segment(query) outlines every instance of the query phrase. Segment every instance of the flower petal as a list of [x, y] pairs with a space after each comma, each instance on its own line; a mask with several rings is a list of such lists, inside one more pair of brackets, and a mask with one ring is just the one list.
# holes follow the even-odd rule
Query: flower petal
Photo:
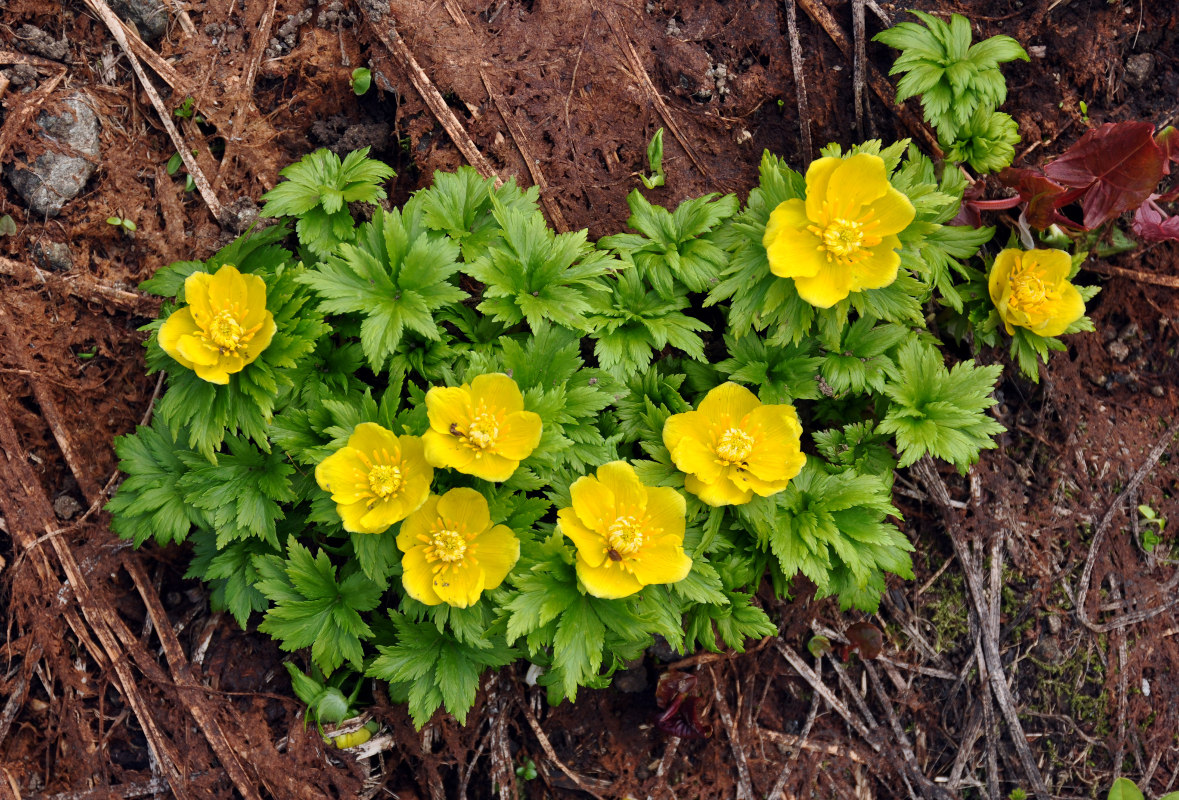
[[460, 562], [433, 575], [432, 588], [442, 601], [459, 608], [465, 608], [476, 603], [485, 587], [485, 571], [481, 568], [464, 562]]
[[520, 542], [511, 529], [503, 525], [497, 525], [477, 538], [476, 557], [485, 574], [485, 589], [494, 589], [500, 585], [519, 559], [520, 549]]
[[333, 501], [339, 504], [360, 503], [372, 495], [368, 480], [368, 466], [360, 459], [358, 451], [350, 447], [344, 447], [327, 457], [316, 466], [315, 473], [316, 480], [321, 489], [330, 493]]
[[570, 487], [573, 510], [582, 524], [592, 531], [605, 532], [608, 528], [621, 513], [618, 509], [614, 494], [603, 482], [592, 476], [584, 476], [577, 479]]
[[759, 479], [765, 481], [785, 481], [796, 477], [806, 460], [800, 449], [802, 431], [795, 408], [788, 404], [764, 405], [745, 417], [743, 427], [754, 439], [754, 445], [746, 464], [750, 472]]
[[401, 457], [401, 449], [399, 439], [394, 433], [375, 423], [365, 422], [356, 426], [348, 440], [348, 446], [357, 450], [367, 458], [375, 462], [390, 465], [399, 465]]
[[210, 365], [194, 364], [193, 370], [202, 380], [220, 385], [228, 385], [230, 372], [223, 365]]
[[432, 567], [426, 558], [427, 546], [421, 545], [412, 548], [403, 555], [402, 562], [403, 571], [402, 583], [408, 595], [414, 599], [427, 605], [438, 605], [443, 601], [434, 590]]
[[521, 390], [513, 379], [502, 373], [490, 373], [475, 377], [470, 384], [471, 394], [476, 403], [482, 402], [490, 409], [508, 414], [523, 411], [524, 405]]
[[444, 520], [446, 527], [467, 534], [480, 534], [490, 529], [492, 525], [487, 501], [477, 490], [461, 487], [452, 489], [441, 496], [437, 506], [437, 515]]
[[631, 562], [634, 577], [644, 585], [674, 583], [686, 577], [691, 570], [692, 560], [685, 553], [682, 547], [682, 540], [672, 536], [665, 536], [648, 545], [643, 547], [638, 557]]
[[1053, 304], [1051, 319], [1034, 332], [1045, 337], [1059, 336], [1064, 333], [1070, 325], [1082, 317], [1085, 312], [1084, 300], [1075, 286], [1066, 282], [1060, 286], [1061, 297]]
[[899, 240], [894, 234], [883, 238], [881, 243], [868, 249], [869, 255], [853, 265], [851, 291], [882, 288], [891, 284], [896, 280], [900, 263], [900, 256], [896, 249], [900, 244]]
[[495, 440], [494, 451], [500, 455], [518, 462], [528, 457], [535, 449], [540, 442], [542, 431], [542, 423], [539, 415], [529, 411], [519, 411], [508, 414], [501, 423], [499, 433]]
[[184, 307], [173, 312], [159, 329], [158, 336], [158, 343], [162, 350], [185, 367], [192, 369], [194, 364], [182, 355], [178, 348], [181, 337], [192, 336], [200, 330], [193, 317], [190, 307]]
[[239, 322], [247, 316], [249, 296], [247, 285], [241, 273], [233, 265], [224, 265], [214, 274], [208, 286], [209, 292], [209, 305], [215, 315], [224, 310], [230, 310]]
[[734, 485], [744, 491], [751, 491], [756, 494], [763, 497], [771, 496], [785, 489], [789, 484], [789, 480], [777, 480], [771, 481], [760, 479], [748, 470], [742, 469], [733, 470], [730, 478]]
[[762, 405], [755, 394], [747, 388], [732, 382], [727, 382], [710, 390], [698, 408], [699, 413], [708, 421], [712, 430], [720, 432], [739, 425], [741, 420], [754, 409]]
[[565, 508], [558, 511], [558, 530], [566, 537], [572, 541], [578, 552], [579, 559], [585, 560], [588, 565], [596, 567], [600, 566], [607, 558], [607, 549], [606, 542], [603, 536], [587, 528], [578, 517], [573, 508]]
[[915, 218], [915, 208], [907, 196], [890, 185], [883, 196], [870, 203], [871, 216], [865, 229], [871, 234], [877, 236], [885, 236], [899, 233], [909, 226]]
[[884, 161], [878, 156], [866, 153], [858, 153], [845, 158], [832, 173], [826, 188], [826, 197], [828, 208], [835, 216], [850, 220], [857, 220], [863, 208], [885, 195], [890, 186]]
[[721, 476], [722, 468], [713, 449], [713, 426], [707, 418], [697, 410], [673, 415], [666, 420], [663, 431], [664, 442], [670, 453], [673, 463], [682, 472], [695, 475], [705, 482], [713, 482]]
[[474, 452], [469, 463], [464, 466], [454, 466], [453, 468], [461, 472], [492, 482], [502, 482], [508, 480], [519, 466], [519, 462], [513, 459], [509, 459], [488, 450], [481, 453]]
[[463, 387], [432, 387], [426, 394], [426, 405], [431, 428], [441, 434], [451, 435], [451, 425], [465, 431], [470, 422], [471, 395], [468, 389]]
[[1024, 254], [1024, 260], [1033, 262], [1028, 266], [1049, 286], [1056, 285], [1067, 280], [1072, 268], [1072, 260], [1070, 255], [1065, 251], [1057, 249], [1030, 250]]
[[432, 427], [423, 434], [421, 438], [423, 443], [425, 460], [432, 466], [436, 468], [449, 468], [464, 472], [474, 460], [474, 452], [456, 437], [439, 432]]
[[198, 334], [194, 335], [181, 335], [177, 341], [177, 350], [184, 358], [194, 365], [202, 365], [207, 367], [216, 366], [222, 357], [220, 352], [217, 348], [212, 346]]
[[397, 494], [386, 498], [371, 500], [372, 506], [360, 519], [356, 532], [367, 533], [382, 533], [394, 524], [403, 520], [416, 510], [413, 502], [418, 498], [408, 498], [402, 491]]
[[801, 298], [813, 306], [820, 308], [829, 308], [848, 297], [853, 286], [852, 268], [837, 261], [832, 261], [822, 273], [812, 278], [795, 278], [795, 286]]
[[272, 319], [273, 315], [267, 311], [266, 305], [267, 287], [265, 282], [260, 276], [252, 274], [246, 274], [241, 276], [246, 292], [244, 314], [238, 320], [242, 327], [247, 329], [252, 328], [262, 322], [267, 315]]
[[407, 553], [413, 548], [424, 544], [419, 536], [429, 537], [431, 525], [438, 519], [437, 509], [440, 497], [436, 495], [430, 495], [417, 510], [412, 513], [403, 521], [396, 538], [396, 544], [403, 553]]
[[782, 203], [771, 213], [763, 239], [771, 271], [774, 275], [786, 278], [816, 275], [827, 264], [826, 254], [821, 245], [821, 239], [807, 228], [812, 223], [805, 214], [803, 200], [793, 199]]
[[270, 344], [277, 329], [272, 313], [264, 310], [261, 321], [253, 324], [261, 324], [260, 328], [250, 339], [245, 348], [245, 355], [247, 363], [254, 361]]
[[215, 315], [210, 305], [209, 291], [213, 276], [205, 271], [198, 271], [190, 274], [185, 280], [184, 287], [185, 301], [190, 309], [197, 326], [205, 331]]
[[806, 184], [806, 214], [810, 221], [827, 223], [824, 205], [828, 195], [828, 188], [832, 174], [843, 164], [843, 159], [838, 157], [824, 157], [811, 162], [805, 176]]
[[361, 500], [354, 503], [344, 504], [337, 504], [336, 509], [342, 521], [344, 530], [355, 533], [377, 533], [381, 531], [371, 530], [364, 525], [364, 519], [369, 512], [367, 501]]
[[668, 536], [677, 537], [681, 544], [685, 534], [685, 523], [686, 503], [682, 494], [671, 487], [647, 487], [647, 521], [653, 533], [657, 530], [660, 538]]
[[1009, 248], [1001, 251], [995, 259], [991, 268], [988, 278], [988, 289], [993, 304], [998, 308], [1006, 293], [1010, 292], [1010, 280], [1012, 271], [1019, 267], [1022, 259], [1022, 253], [1019, 249]]
[[705, 483], [688, 474], [685, 479], [685, 489], [698, 497], [701, 501], [710, 506], [716, 507], [728, 505], [739, 505], [747, 503], [752, 499], [752, 492], [738, 487], [727, 477], [723, 476], [713, 483]]
[[615, 510], [618, 515], [638, 516], [645, 510], [647, 501], [647, 488], [643, 485], [630, 464], [625, 461], [619, 460], [600, 465], [596, 471], [597, 478], [614, 494]]
[[592, 566], [580, 557], [580, 552], [576, 562], [576, 573], [589, 594], [596, 597], [606, 599], [616, 599], [632, 595], [641, 590], [643, 585], [634, 575], [622, 568], [619, 562], [607, 561], [601, 566]]

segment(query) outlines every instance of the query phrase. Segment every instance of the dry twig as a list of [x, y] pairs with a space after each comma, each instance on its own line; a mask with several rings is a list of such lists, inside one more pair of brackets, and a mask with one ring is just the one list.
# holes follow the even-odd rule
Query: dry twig
[[[590, 779], [585, 778], [574, 772], [558, 758], [550, 741], [533, 714], [527, 706], [522, 706], [521, 710], [546, 755], [552, 763], [566, 775], [580, 790], [589, 794], [600, 800], [605, 800], [591, 784]], [[607, 783], [603, 786], [601, 781], [592, 781], [603, 790], [608, 789], [611, 784]]]
[[158, 312], [160, 301], [148, 295], [119, 288], [81, 274], [71, 274], [65, 277], [10, 259], [0, 256], [0, 275], [12, 277], [28, 285], [42, 285], [60, 295], [70, 294], [89, 302], [107, 303], [119, 309], [144, 316], [155, 316]]
[[806, 89], [801, 43], [798, 30], [796, 0], [785, 0], [792, 71], [795, 81], [800, 129], [804, 159], [811, 159], [814, 154], [810, 125], [811, 121]]
[[724, 694], [716, 680], [716, 675], [709, 666], [709, 674], [713, 684], [714, 695], [720, 717], [730, 741], [730, 745], [737, 763], [737, 775], [738, 779], [737, 800], [754, 800], [754, 796], [747, 759], [744, 748], [741, 743], [733, 717]]

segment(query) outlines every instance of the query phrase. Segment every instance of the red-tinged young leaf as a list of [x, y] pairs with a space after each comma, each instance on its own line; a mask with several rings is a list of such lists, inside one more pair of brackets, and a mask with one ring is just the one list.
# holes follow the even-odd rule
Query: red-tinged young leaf
[[883, 636], [881, 631], [872, 624], [865, 622], [856, 622], [849, 626], [845, 633], [853, 649], [865, 660], [875, 659], [880, 655], [883, 649]]
[[676, 700], [677, 696], [684, 695], [696, 688], [698, 678], [693, 674], [669, 670], [661, 675], [658, 681], [656, 689], [656, 698], [657, 706], [661, 709], [667, 708]]
[[1145, 241], [1153, 242], [1168, 241], [1179, 241], [1179, 215], [1168, 216], [1155, 201], [1158, 195], [1153, 195], [1136, 210], [1132, 226], [1134, 234]]
[[1027, 204], [1025, 215], [1029, 225], [1038, 230], [1043, 230], [1055, 224], [1078, 228], [1077, 224], [1060, 213], [1059, 208], [1076, 199], [1083, 190], [1069, 190], [1048, 178], [1039, 171], [1025, 168], [1006, 168], [997, 175], [999, 181], [1019, 192], [1019, 199]]
[[712, 726], [702, 720], [702, 710], [703, 702], [700, 697], [692, 695], [679, 695], [673, 706], [668, 708], [656, 721], [656, 728], [662, 732], [682, 738], [709, 738], [712, 734]]
[[1170, 174], [1170, 160], [1179, 163], [1179, 130], [1172, 126], [1167, 126], [1156, 134], [1154, 138], [1155, 142], [1159, 147], [1164, 157], [1163, 171], [1165, 176]]
[[1084, 226], [1090, 229], [1142, 204], [1156, 188], [1163, 175], [1165, 161], [1163, 152], [1153, 137], [1153, 125], [1145, 122], [1108, 123], [1087, 131], [1080, 141], [1044, 169], [1045, 175], [1063, 186], [1086, 190], [1082, 199]]

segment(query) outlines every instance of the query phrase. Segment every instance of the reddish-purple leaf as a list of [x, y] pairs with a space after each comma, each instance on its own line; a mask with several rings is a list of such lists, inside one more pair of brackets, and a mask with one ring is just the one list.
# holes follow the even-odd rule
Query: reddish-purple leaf
[[1139, 207], [1156, 188], [1163, 175], [1165, 159], [1162, 150], [1153, 138], [1153, 126], [1145, 121], [1144, 122], [1107, 123], [1089, 131], [1062, 156], [1045, 167], [1044, 172], [1051, 179], [1064, 186], [1085, 190], [1082, 200], [1084, 226], [1090, 229], [1120, 214]]
[[1157, 133], [1154, 138], [1155, 142], [1159, 147], [1164, 157], [1163, 171], [1165, 176], [1170, 174], [1170, 160], [1179, 163], [1179, 130], [1172, 126], [1168, 126]]
[[868, 660], [877, 658], [883, 650], [883, 636], [881, 631], [872, 624], [865, 622], [856, 622], [849, 626], [845, 633], [852, 648], [858, 652], [861, 658]]
[[1179, 241], [1179, 215], [1168, 216], [1155, 201], [1158, 195], [1153, 195], [1140, 206], [1135, 214], [1131, 229], [1137, 236], [1146, 241], [1156, 242], [1163, 241]]
[[702, 699], [692, 695], [680, 695], [672, 707], [668, 708], [656, 721], [657, 729], [665, 733], [683, 738], [709, 738], [712, 734], [712, 726], [702, 720]]
[[1076, 199], [1085, 189], [1076, 189], [1070, 190], [1051, 180], [1039, 171], [1025, 168], [1006, 168], [996, 176], [1004, 184], [1019, 191], [1019, 199], [1027, 204], [1025, 215], [1029, 225], [1038, 230], [1044, 230], [1054, 224], [1076, 228], [1080, 226], [1060, 213], [1059, 209]]
[[656, 689], [656, 698], [657, 706], [661, 709], [668, 708], [677, 698], [690, 692], [696, 687], [698, 680], [695, 674], [669, 670], [661, 675], [658, 681]]

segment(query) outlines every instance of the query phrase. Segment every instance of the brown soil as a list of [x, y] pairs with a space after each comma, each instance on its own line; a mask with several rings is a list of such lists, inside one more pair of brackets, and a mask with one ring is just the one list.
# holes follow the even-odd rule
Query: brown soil
[[[176, 148], [98, 14], [45, 0], [8, 0], [2, 12], [0, 66], [12, 80], [3, 93], [0, 157], [7, 164], [36, 156], [33, 119], [76, 89], [87, 93], [102, 122], [103, 161], [84, 192], [55, 219], [31, 219], [7, 182], [0, 185], [0, 213], [13, 216], [19, 231], [0, 240], [0, 512], [0, 798], [229, 797], [582, 797], [726, 798], [767, 795], [786, 764], [785, 796], [904, 797], [894, 712], [924, 775], [965, 775], [960, 792], [986, 797], [987, 721], [993, 711], [997, 796], [1032, 789], [1011, 737], [974, 671], [976, 622], [942, 516], [913, 486], [904, 521], [917, 547], [917, 581], [896, 583], [879, 617], [894, 665], [880, 664], [888, 697], [866, 690], [882, 754], [822, 704], [802, 747], [796, 747], [813, 695], [773, 641], [752, 643], [749, 653], [693, 662], [716, 732], [709, 740], [671, 740], [653, 729], [654, 692], [585, 691], [577, 704], [550, 709], [518, 669], [489, 680], [465, 728], [440, 715], [421, 733], [379, 695], [375, 709], [390, 745], [364, 761], [325, 750], [318, 734], [305, 731], [275, 645], [209, 611], [201, 585], [182, 579], [188, 555], [180, 548], [132, 551], [110, 533], [101, 504], [116, 477], [112, 437], [132, 430], [150, 407], [156, 382], [144, 376], [140, 331], [153, 309], [133, 288], [166, 262], [206, 257], [238, 231], [162, 168]], [[784, 2], [702, 0], [396, 0], [392, 17], [376, 2], [194, 0], [154, 48], [173, 69], [153, 79], [170, 109], [192, 96], [204, 124], [176, 120], [221, 205], [257, 198], [278, 180], [277, 170], [319, 145], [346, 151], [365, 145], [398, 170], [394, 201], [465, 159], [411, 81], [393, 27], [471, 141], [500, 175], [539, 184], [552, 223], [598, 236], [622, 229], [651, 134], [665, 127], [667, 186], [650, 196], [666, 205], [710, 191], [748, 192], [763, 148], [805, 165], [795, 79], [805, 82], [813, 142], [856, 140], [852, 63], [809, 14], [822, 0], [798, 0], [805, 75], [792, 74]], [[1168, 554], [1179, 519], [1179, 455], [1167, 452], [1128, 498], [1121, 493], [1178, 412], [1179, 294], [1141, 279], [1179, 275], [1176, 247], [1161, 244], [1106, 262], [1138, 276], [1081, 275], [1105, 287], [1090, 308], [1098, 333], [1074, 336], [1034, 385], [1007, 370], [996, 415], [1009, 431], [966, 480], [947, 475], [951, 495], [968, 505], [957, 534], [983, 551], [999, 540], [1007, 556], [999, 582], [1001, 655], [1030, 748], [1053, 795], [1094, 797], [1123, 773], [1157, 796], [1175, 787], [1179, 766], [1179, 623], [1173, 606], [1143, 621], [1097, 633], [1080, 623], [1074, 595], [1099, 522], [1116, 498], [1129, 501], [1100, 539], [1085, 608], [1096, 623], [1175, 600]], [[1058, 153], [1094, 122], [1142, 119], [1163, 127], [1179, 114], [1179, 10], [1167, 2], [932, 0], [914, 4], [930, 11], [968, 13], [979, 36], [1010, 33], [1033, 53], [1032, 63], [1008, 65], [1009, 110], [1021, 124], [1024, 164]], [[837, 629], [849, 622], [831, 602], [814, 602], [800, 579], [792, 603], [778, 607], [785, 646], [801, 652], [813, 622]], [[866, 134], [923, 137], [871, 92]], [[1155, 555], [1136, 546], [1139, 502], [1173, 522]], [[70, 244], [74, 267], [61, 275], [36, 272], [32, 248], [44, 240]], [[26, 23], [67, 44], [65, 58], [35, 60], [34, 40], [17, 34]], [[372, 67], [375, 89], [359, 99], [348, 88], [353, 67]], [[825, 7], [851, 39], [852, 3], [830, 0]], [[886, 73], [892, 53], [869, 42], [869, 61]], [[1155, 58], [1144, 83], [1127, 63], [1143, 53]], [[531, 758], [541, 775], [525, 784], [511, 773]], [[104, 222], [114, 213], [137, 222], [132, 236]], [[824, 682], [856, 709], [827, 666]], [[861, 686], [863, 666], [847, 664], [852, 686]], [[869, 10], [868, 36], [882, 26]]]

